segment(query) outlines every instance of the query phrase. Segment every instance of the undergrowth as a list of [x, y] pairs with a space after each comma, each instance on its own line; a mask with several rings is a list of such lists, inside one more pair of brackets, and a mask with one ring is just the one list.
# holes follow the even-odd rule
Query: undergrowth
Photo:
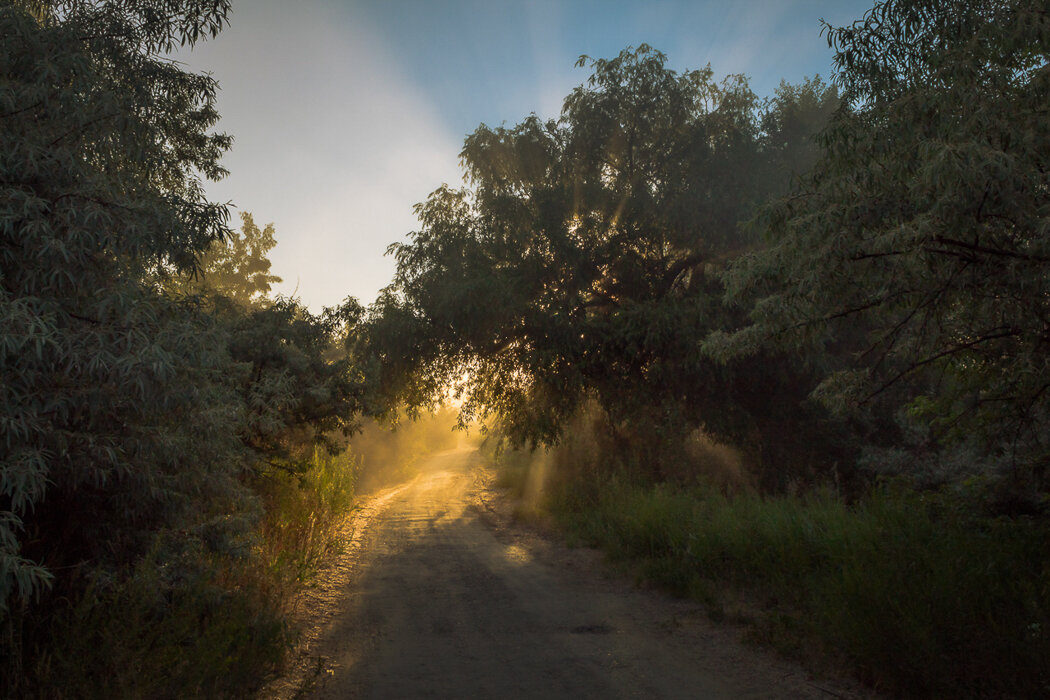
[[250, 698], [268, 677], [279, 670], [297, 632], [287, 623], [287, 612], [296, 594], [311, 581], [324, 559], [340, 547], [339, 530], [354, 503], [354, 464], [349, 454], [333, 457], [318, 451], [302, 474], [279, 472], [257, 476], [252, 485], [257, 496], [256, 517], [218, 514], [208, 524], [194, 531], [169, 531], [159, 534], [152, 551], [119, 580], [86, 576], [66, 594], [57, 591], [45, 605], [12, 610], [0, 626], [0, 648], [10, 651], [0, 663], [0, 696], [26, 698]]
[[[789, 653], [818, 650], [823, 657], [841, 659], [865, 682], [888, 693], [912, 697], [1050, 697], [1050, 524], [1044, 519], [986, 517], [958, 492], [925, 493], [884, 485], [849, 506], [829, 490], [794, 496], [763, 497], [747, 491], [728, 496], [717, 488], [645, 484], [622, 475], [587, 481], [560, 482], [547, 494], [546, 505], [570, 537], [603, 548], [612, 558], [635, 563], [646, 577], [675, 592], [702, 600], [716, 619], [729, 615], [752, 622], [754, 636]], [[502, 469], [503, 483], [514, 486], [524, 469]], [[744, 596], [750, 609], [728, 610]]]
[[325, 560], [337, 553], [343, 544], [338, 534], [353, 508], [355, 495], [356, 462], [349, 452], [335, 457], [316, 450], [310, 469], [301, 474], [278, 473], [269, 475], [259, 486], [265, 505], [265, 516], [261, 522], [259, 555], [270, 580], [282, 587], [281, 596], [286, 599], [292, 597], [299, 587], [314, 577]]

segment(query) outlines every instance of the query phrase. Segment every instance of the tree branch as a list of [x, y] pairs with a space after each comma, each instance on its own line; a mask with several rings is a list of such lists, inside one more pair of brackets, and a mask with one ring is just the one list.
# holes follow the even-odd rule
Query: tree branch
[[959, 352], [970, 349], [987, 342], [1020, 335], [1018, 331], [1010, 329], [984, 336], [970, 342], [959, 344], [941, 351], [908, 366], [868, 395], [860, 403], [866, 403], [886, 390], [908, 375], [916, 371], [922, 367]]

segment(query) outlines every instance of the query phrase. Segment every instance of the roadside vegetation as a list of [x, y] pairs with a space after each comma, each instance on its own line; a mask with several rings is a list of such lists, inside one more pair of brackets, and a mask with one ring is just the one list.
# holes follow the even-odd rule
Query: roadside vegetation
[[689, 483], [652, 482], [627, 467], [615, 452], [594, 451], [595, 437], [583, 427], [550, 451], [508, 450], [492, 456], [499, 483], [517, 499], [519, 518], [553, 521], [569, 542], [598, 547], [636, 576], [704, 604], [712, 620], [746, 625], [748, 637], [826, 674], [849, 672], [892, 697], [1040, 697], [1048, 686], [1050, 593], [1047, 587], [1049, 524], [1045, 518], [991, 516], [980, 483], [930, 490], [899, 480], [881, 482], [856, 498], [846, 499], [830, 485], [793, 494], [767, 494], [726, 484], [725, 475], [735, 470], [721, 448], [678, 466], [695, 474]]
[[[560, 118], [476, 129], [463, 143], [466, 188], [441, 187], [416, 208], [421, 228], [393, 247], [397, 275], [369, 308], [352, 299], [315, 313], [294, 299], [273, 296], [269, 259], [277, 233], [244, 212], [235, 231], [227, 206], [206, 201], [202, 182], [225, 175], [219, 159], [233, 141], [214, 129], [216, 82], [166, 58], [172, 49], [218, 38], [231, 13], [229, 0], [11, 0], [0, 3], [0, 585], [0, 695], [7, 697], [247, 697], [280, 667], [293, 636], [287, 609], [333, 551], [356, 494], [411, 476], [419, 450], [452, 447], [451, 424], [482, 423], [527, 511], [552, 514], [571, 536], [603, 547], [670, 589], [705, 601], [713, 615], [752, 621], [758, 637], [792, 654], [832, 658], [880, 689], [913, 697], [1035, 697], [1050, 693], [1050, 307], [1050, 119], [1050, 14], [1027, 0], [881, 0], [854, 25], [823, 30], [837, 57], [832, 81], [814, 77], [759, 97], [744, 76], [670, 70], [665, 55], [645, 44], [608, 58], [580, 57], [589, 78], [566, 97]], [[462, 408], [415, 425], [453, 396]]]
[[882, 0], [852, 26], [823, 28], [836, 57], [832, 83], [813, 78], [760, 99], [741, 75], [717, 79], [709, 69], [675, 72], [661, 53], [643, 44], [609, 59], [580, 58], [592, 76], [565, 99], [560, 119], [475, 130], [461, 152], [468, 188], [441, 188], [418, 208], [422, 229], [393, 249], [399, 263], [394, 283], [366, 316], [369, 343], [385, 354], [379, 386], [412, 405], [454, 388], [462, 393], [464, 416], [484, 421], [501, 464], [499, 480], [522, 499], [521, 514], [554, 518], [572, 538], [601, 546], [658, 583], [706, 602], [714, 616], [751, 620], [756, 636], [786, 651], [843, 665], [877, 688], [906, 697], [1038, 697], [1050, 693], [1050, 508], [1048, 279], [1050, 14], [1026, 1]]

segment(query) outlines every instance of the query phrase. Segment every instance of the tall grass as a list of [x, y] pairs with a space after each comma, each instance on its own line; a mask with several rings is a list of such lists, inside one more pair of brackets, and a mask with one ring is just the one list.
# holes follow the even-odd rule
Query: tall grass
[[324, 561], [340, 550], [343, 543], [340, 537], [341, 530], [354, 505], [358, 460], [348, 451], [335, 457], [316, 449], [310, 467], [304, 474], [275, 473], [267, 475], [257, 486], [263, 500], [265, 514], [259, 526], [260, 545], [258, 555], [270, 581], [279, 587], [281, 597], [287, 599], [293, 597], [299, 586], [313, 578]]
[[783, 645], [817, 645], [842, 656], [864, 680], [884, 690], [915, 697], [1050, 697], [1050, 523], [1029, 519], [994, 519], [971, 515], [972, 509], [959, 507], [956, 494], [921, 495], [902, 489], [881, 488], [850, 506], [828, 491], [773, 499], [746, 493], [728, 496], [714, 489], [644, 485], [616, 476], [575, 488], [565, 485], [550, 497], [551, 509], [572, 535], [606, 550], [614, 557], [638, 562], [647, 576], [674, 591], [699, 597], [721, 615], [725, 590], [744, 590], [758, 603], [753, 614], [762, 635]]

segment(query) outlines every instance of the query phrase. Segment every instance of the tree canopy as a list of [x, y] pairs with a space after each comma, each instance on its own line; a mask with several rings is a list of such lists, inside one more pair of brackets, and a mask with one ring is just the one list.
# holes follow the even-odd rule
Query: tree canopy
[[1004, 454], [1012, 466], [1046, 464], [1050, 409], [1048, 303], [1050, 296], [1050, 206], [1047, 177], [1050, 160], [1050, 122], [1047, 118], [1047, 96], [1050, 92], [1050, 16], [1044, 6], [1024, 1], [886, 0], [849, 27], [828, 30], [845, 99], [823, 138], [825, 153], [800, 191], [764, 210], [759, 220], [770, 246], [734, 264], [728, 276], [731, 299], [756, 299], [751, 325], [731, 335], [714, 334], [707, 347], [722, 356], [745, 353], [764, 345], [836, 343], [860, 329], [864, 336], [853, 341], [854, 359], [826, 380], [820, 394], [839, 405], [861, 405], [889, 392], [908, 404], [907, 416], [932, 429], [922, 439], [932, 441], [977, 440], [988, 453]]
[[696, 407], [725, 386], [724, 371], [700, 353], [698, 340], [725, 320], [720, 284], [713, 272], [731, 256], [754, 244], [753, 235], [739, 226], [767, 197], [786, 191], [792, 175], [816, 154], [812, 135], [836, 104], [835, 92], [816, 79], [799, 86], [783, 86], [773, 100], [759, 101], [740, 75], [716, 81], [710, 68], [679, 73], [666, 68], [666, 56], [644, 45], [608, 60], [579, 59], [593, 71], [589, 80], [566, 98], [560, 120], [545, 122], [533, 115], [514, 127], [480, 127], [466, 139], [460, 158], [471, 187], [457, 190], [443, 186], [416, 208], [423, 227], [407, 243], [391, 246], [397, 261], [397, 276], [373, 309], [370, 328], [387, 392], [418, 406], [439, 398], [452, 386], [463, 394], [465, 415], [495, 415], [515, 440], [554, 441], [565, 419], [586, 397], [594, 397], [619, 420], [637, 419], [647, 413], [662, 424], [668, 416], [688, 413], [696, 421]]

